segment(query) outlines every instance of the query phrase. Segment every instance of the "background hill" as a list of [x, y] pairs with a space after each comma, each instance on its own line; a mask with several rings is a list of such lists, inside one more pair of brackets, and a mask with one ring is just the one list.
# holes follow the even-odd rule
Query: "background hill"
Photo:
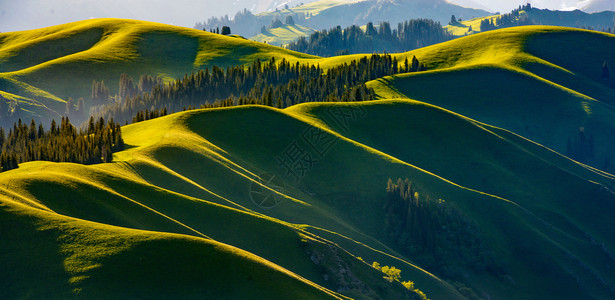
[[266, 29], [266, 31], [252, 37], [249, 39], [259, 42], [263, 42], [269, 44], [278, 46], [282, 46], [294, 41], [301, 36], [308, 36], [316, 31], [309, 27], [304, 26], [295, 24], [291, 25], [285, 24], [280, 27]]
[[431, 19], [446, 25], [452, 15], [465, 19], [490, 15], [486, 11], [458, 6], [442, 0], [433, 1], [417, 0], [392, 0], [380, 1], [374, 0], [352, 1], [322, 0], [295, 7], [257, 14], [253, 14], [247, 10], [238, 12], [232, 19], [226, 18], [211, 18], [204, 22], [195, 24], [196, 29], [207, 29], [225, 26], [230, 26], [233, 32], [247, 37], [258, 35], [262, 26], [268, 27], [275, 19], [284, 21], [287, 16], [292, 16], [296, 24], [305, 26], [319, 30], [332, 28], [336, 26], [346, 27], [353, 25], [363, 25], [369, 22], [377, 23], [381, 21], [387, 21], [394, 24], [410, 19], [417, 18]]
[[[580, 161], [605, 170], [611, 170], [612, 150], [611, 137], [613, 133], [612, 116], [613, 112], [612, 101], [615, 85], [612, 77], [602, 78], [602, 67], [606, 61], [610, 73], [608, 62], [615, 60], [608, 49], [615, 41], [614, 36], [595, 32], [551, 27], [540, 27], [524, 26], [474, 35], [410, 52], [404, 56], [418, 56], [430, 71], [389, 77], [368, 83], [382, 98], [405, 97], [425, 101], [493, 125], [505, 128]], [[594, 149], [581, 155], [574, 151], [576, 146]], [[576, 43], [581, 40], [586, 41], [582, 49]], [[576, 53], [580, 54], [567, 56], [563, 53]]]
[[64, 114], [67, 98], [72, 97], [75, 104], [80, 97], [84, 98], [86, 112], [91, 107], [92, 81], [104, 81], [113, 96], [117, 93], [120, 74], [124, 73], [134, 78], [146, 75], [156, 76], [166, 80], [173, 80], [188, 73], [216, 65], [220, 67], [250, 63], [257, 59], [268, 60], [272, 57], [301, 61], [313, 57], [264, 44], [202, 31], [149, 22], [115, 19], [95, 19], [29, 31], [0, 33], [0, 90], [2, 94], [2, 127], [10, 126], [19, 118], [40, 120], [46, 123]]
[[[600, 12], [587, 13], [580, 10], [566, 11], [543, 9], [539, 9], [528, 4], [526, 4], [503, 15], [496, 15], [451, 23], [446, 26], [451, 33], [458, 36], [484, 31], [515, 26], [532, 25], [542, 25], [563, 26], [567, 27], [589, 29], [612, 33], [615, 28], [615, 12], [611, 11], [600, 10]], [[486, 24], [481, 23], [487, 21], [491, 22]], [[472, 30], [470, 32], [470, 25]]]

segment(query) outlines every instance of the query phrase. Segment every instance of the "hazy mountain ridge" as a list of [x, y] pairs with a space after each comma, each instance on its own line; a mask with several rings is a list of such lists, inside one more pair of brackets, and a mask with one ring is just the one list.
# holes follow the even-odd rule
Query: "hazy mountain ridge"
[[409, 0], [366, 0], [354, 2], [324, 0], [303, 5], [302, 6], [254, 15], [248, 11], [238, 12], [232, 20], [224, 18], [212, 18], [203, 23], [197, 23], [195, 29], [208, 29], [230, 25], [232, 32], [248, 37], [259, 34], [262, 26], [269, 27], [274, 19], [278, 19], [283, 22], [287, 16], [292, 16], [296, 24], [305, 26], [319, 30], [331, 28], [339, 25], [343, 27], [354, 25], [362, 26], [368, 22], [388, 21], [393, 24], [414, 18], [424, 18], [436, 20], [444, 24], [449, 20], [451, 15], [455, 15], [461, 18], [468, 19], [476, 17], [489, 15], [489, 13], [481, 10], [461, 7], [441, 0], [435, 1]]

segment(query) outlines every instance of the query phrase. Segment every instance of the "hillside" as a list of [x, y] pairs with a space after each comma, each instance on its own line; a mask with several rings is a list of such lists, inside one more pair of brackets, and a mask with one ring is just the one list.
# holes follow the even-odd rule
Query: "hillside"
[[480, 32], [481, 32], [481, 21], [488, 20], [492, 22], [497, 22], [498, 16], [496, 15], [491, 15], [493, 16], [479, 17], [467, 20], [462, 20], [455, 23], [444, 26], [445, 29], [451, 34], [458, 37]]
[[268, 29], [266, 33], [262, 33], [252, 37], [249, 39], [255, 41], [269, 44], [277, 46], [282, 46], [294, 41], [299, 37], [304, 36], [308, 36], [316, 31], [311, 28], [305, 26], [299, 25], [290, 25], [286, 24], [280, 27]]
[[459, 6], [443, 0], [428, 1], [422, 0], [388, 0], [384, 1], [372, 0], [349, 1], [337, 0], [321, 0], [290, 8], [261, 13], [255, 15], [246, 10], [239, 12], [232, 18], [225, 17], [219, 18], [212, 18], [203, 23], [197, 23], [194, 27], [198, 29], [230, 26], [236, 33], [246, 36], [253, 36], [258, 34], [262, 26], [268, 27], [276, 19], [284, 21], [287, 16], [292, 16], [296, 24], [305, 26], [319, 30], [327, 29], [339, 26], [345, 27], [353, 25], [363, 25], [369, 22], [377, 23], [383, 21], [387, 21], [393, 24], [416, 18], [432, 19], [446, 25], [452, 15], [465, 19], [490, 15], [487, 11]]
[[478, 34], [409, 52], [401, 57], [419, 56], [429, 71], [383, 78], [369, 83], [382, 98], [405, 97], [434, 104], [486, 123], [507, 129], [564, 154], [573, 156], [570, 149], [582, 131], [591, 140], [592, 153], [575, 157], [575, 159], [607, 171], [613, 171], [611, 162], [615, 159], [611, 150], [614, 146], [611, 136], [615, 135], [613, 101], [615, 78], [602, 78], [602, 65], [615, 60], [610, 48], [615, 46], [615, 36], [596, 32], [556, 27], [525, 26]]
[[[516, 26], [533, 25], [542, 25], [561, 26], [596, 30], [606, 32], [613, 33], [615, 29], [615, 12], [602, 10], [598, 12], [588, 13], [579, 10], [569, 11], [564, 11], [544, 9], [539, 9], [526, 4], [508, 13], [501, 15], [495, 15], [451, 23], [445, 26], [452, 35], [461, 36], [479, 32]], [[481, 27], [481, 21], [487, 21], [491, 22], [491, 26]], [[595, 5], [600, 5], [598, 1]], [[471, 25], [472, 31], [469, 31]]]
[[63, 115], [68, 97], [72, 97], [76, 103], [77, 98], [83, 97], [89, 110], [93, 80], [104, 81], [113, 95], [117, 93], [119, 76], [124, 73], [135, 78], [145, 75], [153, 75], [172, 80], [191, 72], [215, 65], [222, 67], [250, 63], [258, 58], [266, 60], [273, 56], [294, 61], [301, 61], [313, 57], [264, 44], [197, 30], [149, 22], [117, 19], [94, 19], [29, 31], [0, 33], [0, 90], [4, 99], [1, 108], [19, 106], [18, 112], [2, 116], [2, 126], [10, 126], [20, 117], [26, 120], [33, 118], [49, 123], [51, 119]]
[[[613, 283], [613, 218], [604, 218], [615, 211], [614, 177], [579, 164], [512, 133], [424, 103], [405, 100], [343, 104], [305, 104], [282, 110], [257, 106], [189, 111], [123, 127], [127, 150], [114, 154], [114, 163], [86, 166], [62, 163], [30, 162], [0, 175], [3, 230], [1, 269], [11, 269], [3, 293], [8, 296], [41, 295], [51, 292], [61, 295], [123, 294], [129, 286], [136, 294], [141, 290], [163, 297], [181, 287], [187, 294], [231, 298], [271, 298], [374, 297], [399, 299], [414, 296], [399, 284], [391, 284], [369, 265], [373, 261], [401, 269], [402, 280], [410, 280], [431, 299], [462, 298], [452, 285], [429, 273], [431, 264], [408, 256], [403, 248], [388, 239], [384, 224], [385, 184], [388, 178], [408, 177], [421, 195], [441, 200], [474, 221], [481, 246], [500, 262], [495, 270], [457, 266], [447, 277], [459, 282], [482, 297], [538, 299], [548, 297], [604, 298], [612, 292]], [[287, 169], [280, 162], [290, 145], [309, 147], [308, 132], [319, 133], [318, 149], [307, 150], [315, 161], [307, 170]], [[355, 118], [342, 122], [336, 111], [355, 112]], [[261, 202], [263, 192], [274, 195], [276, 202]], [[40, 286], [41, 274], [53, 274], [53, 279]], [[147, 290], [163, 280], [168, 288]], [[25, 249], [39, 249], [34, 262], [27, 259], [34, 254]], [[35, 282], [38, 289], [19, 289]], [[215, 284], [220, 288], [202, 290]], [[251, 294], [256, 289], [266, 294]]]

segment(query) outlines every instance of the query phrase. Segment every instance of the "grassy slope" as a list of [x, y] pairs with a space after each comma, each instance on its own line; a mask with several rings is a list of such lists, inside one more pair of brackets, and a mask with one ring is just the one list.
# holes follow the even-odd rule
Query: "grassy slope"
[[[451, 34], [455, 36], [462, 36], [471, 34], [481, 32], [480, 27], [481, 21], [489, 19], [493, 22], [500, 17], [496, 15], [490, 16], [473, 18], [469, 20], [463, 20], [454, 24], [449, 24], [443, 27]], [[472, 27], [472, 31], [469, 31], [469, 27]]]
[[[126, 127], [124, 131], [127, 143], [136, 147], [117, 154], [118, 163], [88, 167], [72, 164], [58, 164], [39, 162], [23, 164], [20, 169], [2, 174], [3, 187], [25, 197], [22, 201], [38, 208], [48, 209], [60, 214], [101, 223], [131, 228], [178, 233], [210, 238], [242, 248], [267, 259], [318, 284], [335, 290], [339, 287], [326, 282], [306, 253], [305, 236], [312, 236], [296, 227], [273, 219], [261, 217], [264, 212], [276, 217], [335, 230], [350, 235], [389, 253], [393, 252], [354, 229], [337, 216], [321, 207], [288, 198], [275, 209], [259, 209], [249, 198], [249, 187], [254, 175], [224, 158], [216, 147], [194, 134], [185, 125], [189, 119], [201, 119], [211, 114], [200, 113], [198, 117], [188, 114], [176, 115]], [[372, 260], [402, 268], [405, 278], [414, 280], [419, 288], [432, 292], [433, 296], [455, 297], [456, 293], [436, 278], [413, 266], [405, 259], [400, 260], [384, 255], [354, 242], [349, 250], [360, 254], [368, 261]], [[365, 281], [372, 290], [380, 291], [380, 297], [395, 298], [408, 293], [400, 285], [392, 287], [372, 268], [349, 256], [345, 260], [356, 274], [362, 274], [359, 279]], [[66, 188], [75, 190], [67, 195]]]
[[[10, 198], [29, 204], [28, 213], [43, 214], [42, 210], [51, 210], [58, 214], [122, 227], [209, 237], [254, 253], [319, 285], [334, 290], [336, 286], [328, 286], [304, 249], [317, 249], [308, 240], [326, 238], [368, 262], [374, 261], [402, 268], [404, 280], [411, 279], [432, 298], [450, 298], [456, 295], [446, 284], [410, 264], [412, 258], [406, 258], [378, 241], [382, 239], [384, 184], [388, 178], [410, 177], [420, 192], [455, 203], [478, 222], [488, 244], [506, 266], [514, 285], [505, 280], [467, 270], [468, 284], [481, 293], [514, 298], [539, 298], [547, 295], [604, 296], [609, 291], [595, 276], [612, 286], [614, 276], [608, 266], [613, 264], [596, 243], [605, 243], [605, 249], [614, 249], [612, 219], [594, 217], [612, 212], [615, 196], [601, 187], [615, 184], [610, 176], [577, 164], [511, 133], [476, 122], [432, 106], [409, 101], [382, 101], [346, 105], [317, 104], [301, 105], [285, 110], [256, 107], [191, 111], [128, 126], [123, 129], [129, 149], [115, 155], [116, 163], [91, 166], [37, 162], [23, 164], [19, 169], [0, 174], [5, 206], [12, 206]], [[305, 129], [320, 130], [326, 139], [338, 140], [297, 182], [276, 161], [293, 142], [306, 148]], [[274, 208], [260, 208], [250, 200], [250, 184], [263, 173], [276, 175], [285, 185], [282, 202]], [[365, 108], [365, 114], [361, 119], [343, 126], [330, 113], [344, 107], [351, 109]], [[378, 286], [378, 275], [369, 275], [371, 268], [348, 256], [345, 260], [354, 270]], [[118, 268], [112, 254], [101, 267]], [[97, 280], [83, 281], [84, 291], [96, 284]], [[474, 178], [465, 175], [468, 167], [473, 167]], [[394, 129], [400, 119], [412, 121]], [[564, 291], [559, 288], [563, 281], [572, 287]], [[532, 165], [536, 174], [528, 174], [526, 165]], [[499, 186], [488, 180], [493, 176], [501, 181]], [[590, 197], [596, 204], [588, 205], [584, 197]], [[448, 139], [453, 146], [439, 146]], [[574, 209], [581, 205], [589, 206], [583, 210]]]
[[120, 73], [126, 73], [136, 78], [144, 74], [157, 75], [171, 80], [190, 72], [214, 65], [227, 66], [249, 63], [258, 58], [266, 60], [273, 56], [294, 61], [302, 61], [315, 57], [260, 43], [192, 29], [142, 21], [115, 19], [94, 19], [28, 31], [0, 33], [0, 90], [27, 98], [32, 102], [37, 102], [59, 113], [64, 113], [64, 101], [69, 97], [78, 98], [83, 96], [87, 103], [90, 97], [92, 80], [104, 80], [112, 94], [116, 93]]
[[258, 15], [269, 16], [273, 16], [277, 17], [281, 20], [284, 20], [284, 16], [291, 14], [302, 13], [306, 14], [309, 13], [313, 16], [317, 15], [321, 12], [328, 9], [339, 6], [343, 6], [364, 1], [365, 0], [351, 1], [329, 0], [321, 0], [317, 1], [291, 8], [277, 11], [268, 12], [264, 12]]
[[266, 42], [266, 43], [278, 46], [282, 46], [294, 41], [302, 36], [308, 36], [316, 30], [302, 25], [285, 25], [277, 28], [269, 29], [266, 34], [260, 34], [250, 38], [252, 40], [259, 42]]
[[[82, 298], [98, 298], [131, 297], [164, 299], [172, 296], [218, 298], [270, 298], [289, 299], [339, 298], [339, 296], [255, 255], [231, 246], [210, 240], [168, 233], [134, 230], [76, 219], [28, 207], [3, 197], [0, 207], [0, 223], [3, 230], [0, 263], [3, 267], [1, 296], [5, 298], [37, 298], [44, 297], [71, 298], [77, 295]], [[237, 288], [236, 283], [241, 283], [242, 288]]]
[[615, 79], [600, 79], [602, 61], [615, 61], [615, 57], [608, 49], [615, 47], [615, 36], [595, 32], [555, 27], [526, 26], [478, 34], [403, 54], [400, 58], [415, 55], [430, 71], [384, 78], [369, 83], [382, 98], [406, 97], [431, 103], [489, 124], [505, 128], [549, 147], [561, 153], [566, 153], [566, 141], [575, 135], [581, 126], [594, 137], [596, 152], [592, 165], [602, 167], [607, 159], [613, 161], [615, 157], [611, 151], [615, 144], [610, 137], [615, 133], [613, 98]]

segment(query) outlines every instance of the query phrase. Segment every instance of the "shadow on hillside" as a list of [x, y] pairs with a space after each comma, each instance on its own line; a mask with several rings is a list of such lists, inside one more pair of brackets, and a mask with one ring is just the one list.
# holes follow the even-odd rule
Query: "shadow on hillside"
[[6, 203], [0, 202], [0, 252], [4, 254], [0, 256], [0, 299], [43, 298], [52, 296], [58, 298], [70, 298], [74, 297], [69, 281], [71, 276], [65, 270], [65, 255], [60, 247], [61, 232], [56, 229], [42, 229], [46, 224], [39, 218], [23, 213], [20, 208], [14, 207]]

